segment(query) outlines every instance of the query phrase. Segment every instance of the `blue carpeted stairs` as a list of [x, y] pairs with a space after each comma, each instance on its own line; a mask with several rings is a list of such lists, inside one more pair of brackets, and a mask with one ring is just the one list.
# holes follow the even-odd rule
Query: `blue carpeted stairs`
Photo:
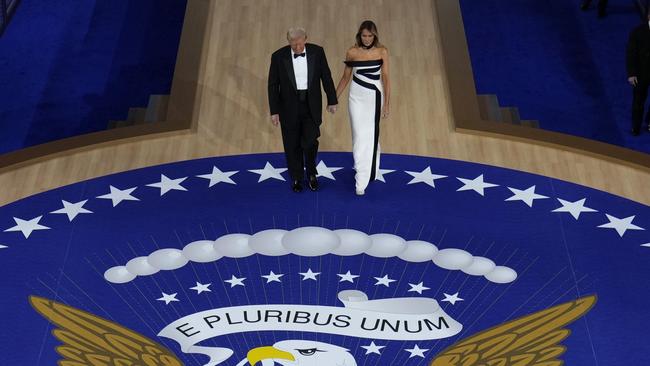
[[596, 17], [595, 8], [585, 13], [580, 10], [578, 0], [550, 0], [544, 1], [522, 0], [461, 0], [461, 4], [478, 94], [496, 94], [502, 106], [518, 106], [523, 119], [539, 120], [542, 128], [589, 138], [650, 153], [650, 134], [647, 130], [639, 137], [632, 137], [630, 117], [631, 89], [626, 80], [625, 61], [625, 49], [629, 31], [641, 22], [633, 1], [621, 0], [610, 0], [609, 16], [601, 20]]
[[130, 107], [146, 106], [150, 94], [169, 94], [185, 11], [186, 0], [116, 0], [112, 1], [90, 0], [79, 1], [67, 0], [48, 1], [22, 0], [16, 13], [0, 41], [0, 153], [7, 152], [63, 138], [106, 129], [109, 121], [125, 119]]

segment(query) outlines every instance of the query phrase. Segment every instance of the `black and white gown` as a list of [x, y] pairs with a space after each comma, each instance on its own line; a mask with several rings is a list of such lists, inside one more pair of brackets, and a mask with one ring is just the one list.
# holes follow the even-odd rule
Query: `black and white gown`
[[352, 135], [354, 166], [356, 171], [355, 180], [355, 187], [358, 194], [363, 194], [369, 183], [377, 178], [380, 160], [379, 127], [383, 102], [383, 87], [381, 79], [381, 68], [383, 63], [383, 59], [363, 61], [345, 61], [346, 65], [353, 68], [353, 76], [349, 94], [349, 106], [348, 104]]

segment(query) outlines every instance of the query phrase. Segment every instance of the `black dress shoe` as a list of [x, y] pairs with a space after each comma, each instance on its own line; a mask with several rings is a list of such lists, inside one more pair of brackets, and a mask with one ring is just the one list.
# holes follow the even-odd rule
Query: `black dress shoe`
[[298, 180], [294, 180], [292, 186], [292, 190], [297, 193], [302, 192], [303, 188], [301, 182]]
[[319, 184], [316, 175], [310, 175], [308, 179], [308, 185], [311, 191], [317, 191], [319, 187]]

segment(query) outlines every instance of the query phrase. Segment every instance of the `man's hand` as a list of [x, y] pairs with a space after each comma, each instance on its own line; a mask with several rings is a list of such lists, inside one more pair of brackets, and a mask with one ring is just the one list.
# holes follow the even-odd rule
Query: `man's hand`
[[633, 86], [637, 86], [638, 82], [638, 78], [636, 76], [632, 76], [628, 78], [628, 80], [629, 84]]
[[280, 119], [279, 114], [273, 114], [275, 115], [271, 115], [271, 121], [273, 125], [273, 126], [277, 127], [280, 123]]
[[328, 105], [327, 107], [327, 111], [332, 114], [334, 114], [337, 110], [337, 105]]

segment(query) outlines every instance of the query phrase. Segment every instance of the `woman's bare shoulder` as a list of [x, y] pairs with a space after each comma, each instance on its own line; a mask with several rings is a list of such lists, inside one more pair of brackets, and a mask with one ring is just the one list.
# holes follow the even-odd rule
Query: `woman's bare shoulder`
[[354, 46], [351, 46], [346, 52], [346, 60], [352, 60], [356, 58], [358, 54], [358, 47]]

